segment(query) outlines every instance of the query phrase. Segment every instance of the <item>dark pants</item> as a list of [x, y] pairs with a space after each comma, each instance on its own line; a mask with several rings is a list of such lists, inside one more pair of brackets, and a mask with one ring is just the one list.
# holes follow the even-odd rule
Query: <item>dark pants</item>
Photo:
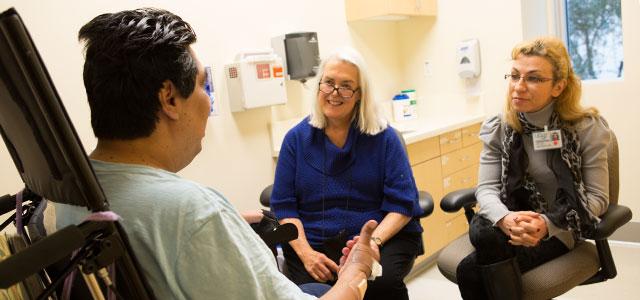
[[300, 285], [299, 286], [299, 287], [304, 293], [315, 296], [315, 297], [319, 298], [326, 294], [331, 287], [332, 286], [325, 284], [321, 283], [317, 283], [313, 282], [315, 283], [308, 283]]
[[492, 264], [515, 257], [522, 273], [526, 272], [569, 251], [569, 250], [561, 241], [554, 237], [546, 240], [542, 240], [537, 246], [533, 247], [513, 246], [508, 243], [509, 237], [502, 232], [499, 227], [494, 227], [491, 221], [477, 215], [471, 221], [469, 234], [470, 240], [476, 251], [464, 258], [458, 266], [456, 271], [457, 275], [458, 285], [463, 299], [488, 299], [481, 276], [480, 266]]
[[[381, 249], [381, 263], [383, 270], [383, 275], [372, 282], [370, 280], [364, 299], [370, 300], [377, 299], [408, 299], [408, 291], [403, 280], [412, 268], [415, 257], [423, 253], [422, 244], [421, 233], [412, 233], [400, 232], [387, 242]], [[299, 285], [304, 283], [317, 282], [307, 272], [302, 262], [291, 247], [288, 244], [282, 247], [286, 261], [287, 272], [286, 276], [295, 283]], [[313, 249], [323, 253], [322, 249]], [[335, 282], [330, 282], [327, 284], [332, 284]]]

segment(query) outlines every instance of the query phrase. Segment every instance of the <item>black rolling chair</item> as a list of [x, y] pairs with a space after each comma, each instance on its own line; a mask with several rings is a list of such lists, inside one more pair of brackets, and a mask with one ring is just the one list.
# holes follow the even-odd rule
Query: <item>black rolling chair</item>
[[[18, 230], [24, 229], [19, 223], [29, 223], [40, 201], [47, 199], [55, 202], [86, 207], [93, 212], [109, 211], [108, 203], [97, 181], [88, 159], [42, 61], [20, 17], [13, 8], [0, 14], [0, 133], [20, 175], [25, 185], [24, 191], [14, 195], [7, 195], [0, 198], [0, 214], [16, 210]], [[35, 275], [43, 289], [39, 299], [56, 293], [56, 289], [73, 269], [81, 265], [84, 274], [102, 273], [106, 267], [115, 263], [117, 275], [115, 285], [103, 284], [101, 289], [115, 289], [123, 299], [154, 299], [153, 293], [142, 274], [135, 256], [129, 245], [125, 232], [117, 221], [87, 221], [80, 224], [66, 227], [30, 245], [29, 233], [23, 234], [27, 247], [0, 262], [0, 288], [7, 288]], [[62, 262], [65, 267], [55, 270], [51, 267]], [[71, 260], [68, 259], [73, 251], [77, 251]], [[2, 223], [2, 229], [12, 221]]]
[[[523, 294], [523, 299], [550, 299], [566, 292], [576, 286], [601, 282], [615, 277], [617, 272], [607, 239], [620, 227], [628, 222], [631, 218], [632, 214], [629, 208], [618, 204], [619, 178], [619, 168], [617, 139], [612, 131], [610, 146], [608, 150], [609, 184], [609, 198], [610, 202], [607, 212], [603, 215], [592, 236], [587, 237], [595, 242], [595, 246], [588, 242], [581, 242], [570, 252], [523, 274], [522, 278]], [[457, 283], [456, 270], [459, 263], [474, 250], [469, 240], [469, 235], [465, 234], [452, 242], [442, 250], [437, 260], [438, 268], [443, 275], [452, 282]], [[476, 203], [474, 187], [449, 193], [441, 200], [441, 208], [446, 212], [456, 212], [463, 208], [469, 223], [475, 212], [473, 208]]]

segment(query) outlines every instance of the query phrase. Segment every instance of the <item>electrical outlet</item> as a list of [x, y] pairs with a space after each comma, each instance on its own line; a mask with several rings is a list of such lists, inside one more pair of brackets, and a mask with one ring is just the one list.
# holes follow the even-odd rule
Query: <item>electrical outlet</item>
[[424, 62], [424, 76], [427, 77], [431, 77], [432, 75], [432, 67], [431, 62], [427, 60], [427, 61]]

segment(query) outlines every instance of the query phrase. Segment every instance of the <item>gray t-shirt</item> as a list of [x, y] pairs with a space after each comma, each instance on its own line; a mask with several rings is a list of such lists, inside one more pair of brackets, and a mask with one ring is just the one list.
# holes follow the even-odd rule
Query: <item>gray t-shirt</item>
[[[581, 145], [578, 153], [582, 159], [582, 170], [588, 203], [588, 208], [596, 217], [605, 213], [609, 202], [609, 182], [607, 156], [607, 149], [610, 142], [610, 131], [603, 118], [585, 117], [576, 126]], [[504, 133], [502, 116], [498, 115], [485, 121], [482, 126], [479, 135], [485, 146], [481, 152], [478, 184], [476, 195], [480, 208], [479, 214], [496, 223], [509, 213], [509, 209], [499, 200], [502, 167], [501, 162], [502, 142]], [[558, 186], [553, 172], [547, 164], [548, 151], [544, 150], [534, 151], [531, 135], [523, 135], [524, 147], [529, 159], [528, 171], [535, 181], [540, 192], [552, 208], [555, 203], [555, 197]], [[541, 128], [547, 125], [556, 103], [552, 102], [541, 110], [533, 113], [525, 113], [525, 118], [533, 124]], [[559, 239], [570, 249], [574, 248], [575, 242], [571, 233], [557, 227], [544, 216], [549, 232], [549, 237], [555, 236]]]
[[[145, 166], [105, 162], [93, 160], [92, 165], [113, 211], [122, 217], [121, 222], [127, 233], [132, 247], [155, 294], [158, 299], [315, 299], [312, 295], [305, 294], [293, 283], [278, 271], [274, 258], [270, 251], [230, 203], [216, 191], [180, 177], [173, 173]], [[84, 208], [55, 203], [57, 228], [79, 223], [90, 213]]]

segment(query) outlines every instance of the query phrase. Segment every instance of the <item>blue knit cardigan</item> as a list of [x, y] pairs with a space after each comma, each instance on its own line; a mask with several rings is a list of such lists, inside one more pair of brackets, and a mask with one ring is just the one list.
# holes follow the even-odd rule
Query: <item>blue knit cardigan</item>
[[[362, 133], [352, 124], [344, 148], [338, 148], [326, 136], [323, 130], [312, 127], [306, 118], [287, 133], [283, 141], [279, 155], [271, 200], [271, 207], [277, 218], [297, 218], [301, 220], [310, 245], [315, 248], [320, 247], [325, 239], [336, 235], [344, 228], [351, 237], [358, 234], [365, 222], [371, 219], [381, 221], [388, 212], [396, 212], [407, 216], [414, 217], [421, 213], [418, 201], [418, 193], [413, 175], [404, 149], [397, 135], [391, 127], [373, 136]], [[417, 218], [413, 218], [402, 230], [408, 232], [422, 232], [422, 228]]]

